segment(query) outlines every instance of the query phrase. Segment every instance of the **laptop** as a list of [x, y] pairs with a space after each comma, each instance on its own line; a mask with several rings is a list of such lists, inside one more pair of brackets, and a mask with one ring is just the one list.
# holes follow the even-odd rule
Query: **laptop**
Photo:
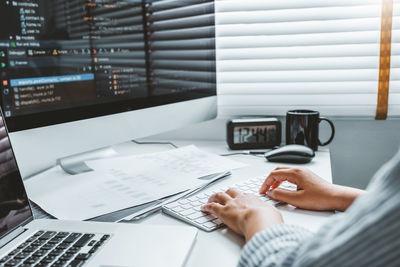
[[196, 238], [197, 231], [194, 227], [178, 226], [159, 226], [73, 221], [52, 220], [48, 219], [35, 220], [9, 139], [8, 133], [3, 118], [3, 114], [0, 110], [0, 266], [136, 266], [140, 267], [169, 266], [183, 266]]

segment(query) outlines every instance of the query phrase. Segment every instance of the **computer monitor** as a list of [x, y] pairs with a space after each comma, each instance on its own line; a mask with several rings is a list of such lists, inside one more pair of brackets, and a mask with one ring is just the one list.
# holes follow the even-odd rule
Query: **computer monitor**
[[24, 177], [40, 171], [54, 164], [56, 159], [78, 153], [173, 129], [192, 123], [210, 119], [216, 116], [216, 96], [214, 2], [210, 0], [161, 0], [157, 1], [107, 0], [52, 0], [16, 0], [0, 2], [0, 23], [8, 27], [0, 27], [0, 59], [1, 103], [11, 135], [11, 139]]

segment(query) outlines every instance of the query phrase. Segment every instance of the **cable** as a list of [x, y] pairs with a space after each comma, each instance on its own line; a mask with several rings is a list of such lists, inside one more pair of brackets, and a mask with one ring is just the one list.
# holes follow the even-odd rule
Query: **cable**
[[142, 142], [135, 140], [131, 140], [132, 142], [137, 144], [140, 145], [170, 145], [177, 149], [178, 148], [179, 148], [178, 146], [171, 142]]
[[[248, 155], [257, 157], [262, 158], [264, 158], [265, 151], [244, 151], [240, 152], [237, 152], [224, 154], [220, 154], [220, 156], [226, 157], [238, 155]], [[179, 148], [178, 146], [171, 142], [142, 142], [132, 139], [131, 141], [139, 145], [168, 145], [172, 146], [177, 149]]]
[[238, 152], [225, 154], [220, 154], [220, 156], [226, 157], [230, 156], [239, 155], [249, 155], [257, 157], [264, 157], [265, 152], [246, 151], [242, 152]]

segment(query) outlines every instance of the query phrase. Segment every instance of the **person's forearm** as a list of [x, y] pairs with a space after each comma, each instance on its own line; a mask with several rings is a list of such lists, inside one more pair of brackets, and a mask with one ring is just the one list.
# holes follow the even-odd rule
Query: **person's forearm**
[[279, 212], [273, 213], [268, 213], [268, 215], [263, 212], [263, 210], [259, 210], [255, 209], [256, 210], [249, 210], [246, 215], [243, 224], [243, 230], [246, 241], [246, 243], [250, 240], [251, 240], [254, 235], [259, 232], [267, 229], [273, 225], [283, 223], [283, 219], [281, 214]]
[[354, 188], [343, 186], [337, 185], [333, 185], [332, 196], [334, 200], [335, 204], [335, 209], [341, 211], [345, 211], [354, 201], [354, 200], [362, 194], [366, 192], [366, 191]]

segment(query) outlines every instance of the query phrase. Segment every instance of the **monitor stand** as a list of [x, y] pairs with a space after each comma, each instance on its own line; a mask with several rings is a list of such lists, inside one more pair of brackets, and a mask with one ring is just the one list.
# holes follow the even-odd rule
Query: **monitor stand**
[[106, 147], [98, 149], [89, 151], [72, 155], [65, 157], [57, 159], [56, 163], [67, 173], [73, 175], [79, 174], [81, 173], [93, 171], [94, 170], [86, 165], [85, 161], [113, 157], [118, 156], [118, 153], [111, 147]]

